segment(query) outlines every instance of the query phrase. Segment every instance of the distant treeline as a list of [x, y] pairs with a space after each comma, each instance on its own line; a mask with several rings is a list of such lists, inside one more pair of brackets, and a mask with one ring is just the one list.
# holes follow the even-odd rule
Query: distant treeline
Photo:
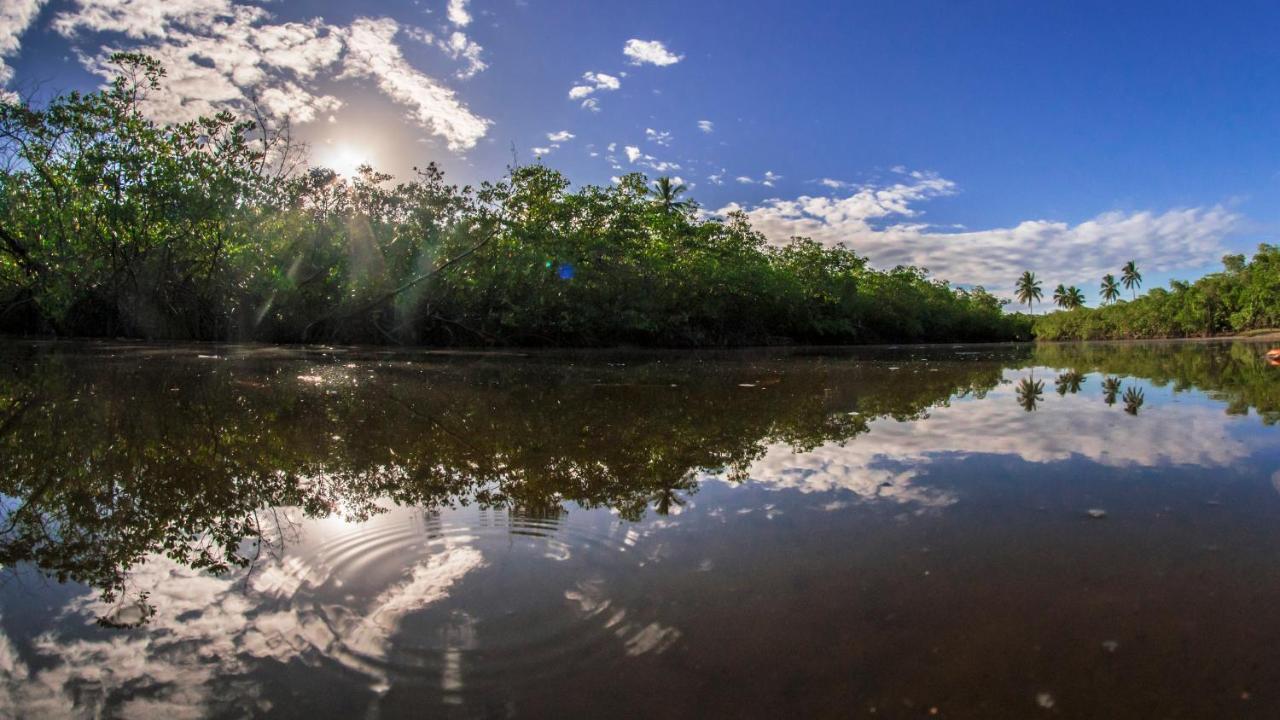
[[1168, 289], [1155, 288], [1131, 301], [1120, 300], [1097, 308], [1079, 307], [1047, 314], [1036, 318], [1034, 329], [1037, 338], [1051, 340], [1127, 339], [1193, 337], [1246, 332], [1250, 330], [1280, 327], [1280, 247], [1263, 243], [1250, 261], [1243, 255], [1229, 255], [1223, 258], [1224, 271], [1207, 275], [1193, 282], [1173, 281]]
[[541, 165], [514, 167], [504, 179], [475, 188], [448, 185], [433, 164], [405, 183], [366, 168], [348, 182], [326, 169], [308, 168], [286, 133], [225, 113], [183, 124], [157, 125], [141, 111], [147, 94], [161, 91], [163, 69], [146, 56], [121, 54], [117, 79], [103, 92], [63, 94], [41, 105], [3, 103], [0, 113], [0, 332], [183, 339], [376, 342], [484, 345], [723, 345], [778, 342], [985, 341], [1030, 338], [1030, 319], [1002, 312], [1002, 302], [982, 289], [957, 289], [911, 266], [878, 272], [852, 251], [798, 238], [781, 247], [769, 245], [741, 213], [712, 219], [681, 197], [684, 187], [632, 174], [610, 187], [571, 187], [562, 175]]

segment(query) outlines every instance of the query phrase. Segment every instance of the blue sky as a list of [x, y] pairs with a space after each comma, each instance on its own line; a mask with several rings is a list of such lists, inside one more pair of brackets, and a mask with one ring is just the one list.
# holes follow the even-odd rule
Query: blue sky
[[743, 209], [772, 240], [803, 233], [829, 243], [844, 241], [883, 267], [903, 262], [926, 266], [939, 276], [1007, 291], [1018, 271], [1032, 268], [1049, 283], [1078, 283], [1095, 299], [1099, 275], [1133, 257], [1146, 269], [1147, 287], [1216, 269], [1218, 257], [1276, 238], [1280, 167], [1280, 6], [1273, 3], [905, 2], [553, 2], [549, 0], [431, 0], [365, 3], [212, 0], [6, 0], [0, 8], [0, 77], [10, 91], [24, 93], [94, 87], [102, 82], [101, 58], [111, 49], [144, 49], [165, 61], [175, 82], [151, 107], [157, 117], [176, 119], [257, 97], [311, 144], [315, 162], [345, 167], [363, 159], [397, 174], [433, 159], [461, 184], [499, 177], [512, 159], [547, 162], [578, 183], [604, 184], [626, 171], [679, 176], [708, 212]]

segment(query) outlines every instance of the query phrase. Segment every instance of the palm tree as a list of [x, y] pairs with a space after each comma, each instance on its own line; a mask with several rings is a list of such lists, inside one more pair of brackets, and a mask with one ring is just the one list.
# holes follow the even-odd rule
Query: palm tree
[[1085, 298], [1083, 293], [1077, 286], [1071, 286], [1066, 289], [1065, 303], [1067, 308], [1073, 310], [1084, 306], [1085, 302]]
[[1102, 278], [1102, 282], [1100, 288], [1100, 294], [1104, 303], [1114, 302], [1120, 295], [1119, 285], [1114, 275], [1109, 273]]
[[1116, 377], [1108, 377], [1103, 380], [1102, 385], [1104, 396], [1104, 402], [1109, 406], [1114, 405], [1119, 394], [1122, 388], [1122, 383], [1120, 379]]
[[1067, 289], [1064, 284], [1060, 283], [1055, 289], [1053, 293], [1053, 299], [1056, 305], [1065, 308], [1067, 307], [1067, 298], [1068, 296]]
[[1142, 276], [1139, 272], [1136, 265], [1136, 261], [1131, 260], [1122, 267], [1122, 283], [1126, 289], [1130, 289], [1133, 293], [1133, 296], [1136, 300], [1136, 289], [1141, 287], [1142, 281]]
[[685, 185], [677, 183], [669, 177], [659, 177], [650, 192], [655, 197], [655, 201], [668, 213], [679, 210], [685, 210], [691, 206], [691, 202], [686, 200], [680, 200], [679, 196], [685, 193], [687, 189]]
[[1125, 406], [1124, 411], [1131, 415], [1137, 415], [1139, 409], [1144, 403], [1144, 394], [1142, 390], [1131, 386], [1124, 392], [1123, 399]]
[[1077, 371], [1069, 371], [1058, 376], [1055, 382], [1055, 386], [1056, 390], [1060, 396], [1064, 396], [1068, 393], [1075, 394], [1081, 391], [1082, 386], [1086, 379], [1085, 375]]
[[1042, 400], [1042, 396], [1044, 385], [1043, 381], [1037, 380], [1033, 378], [1023, 378], [1019, 383], [1016, 389], [1017, 397], [1019, 405], [1027, 412], [1032, 412], [1036, 410], [1039, 402]]
[[1034, 302], [1042, 299], [1042, 293], [1041, 284], [1033, 272], [1029, 271], [1025, 271], [1018, 280], [1016, 286], [1016, 296], [1019, 301], [1028, 304], [1030, 311], [1034, 314]]

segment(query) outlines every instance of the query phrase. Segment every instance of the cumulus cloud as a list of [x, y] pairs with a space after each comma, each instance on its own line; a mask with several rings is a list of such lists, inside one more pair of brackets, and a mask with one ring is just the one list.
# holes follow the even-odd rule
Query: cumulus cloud
[[456, 74], [460, 79], [468, 79], [488, 68], [481, 56], [484, 49], [462, 32], [456, 31], [449, 35], [448, 40], [443, 42], [439, 46], [453, 59], [466, 63]]
[[399, 47], [392, 41], [399, 27], [395, 20], [362, 18], [355, 21], [347, 32], [348, 49], [341, 77], [368, 77], [374, 79], [381, 90], [394, 100], [410, 108], [411, 116], [423, 127], [443, 139], [451, 150], [471, 149], [486, 133], [491, 122], [474, 114], [459, 101], [454, 92], [426, 74], [419, 72], [406, 62]]
[[656, 144], [663, 146], [669, 146], [671, 139], [671, 133], [667, 131], [657, 131], [651, 128], [646, 128], [645, 132], [647, 140]]
[[[270, 114], [305, 123], [326, 115], [341, 106], [340, 100], [317, 89], [333, 79], [370, 78], [393, 100], [407, 107], [409, 118], [444, 140], [451, 150], [467, 150], [486, 134], [490, 122], [470, 112], [447, 86], [408, 65], [394, 39], [401, 28], [395, 20], [360, 18], [348, 26], [331, 25], [318, 18], [303, 22], [278, 22], [263, 8], [221, 0], [77, 0], [73, 6], [55, 15], [51, 27], [78, 46], [105, 34], [112, 37], [89, 52], [78, 52], [89, 70], [107, 78], [113, 74], [108, 57], [115, 50], [133, 50], [151, 55], [163, 64], [168, 73], [164, 92], [151, 94], [146, 101], [146, 111], [161, 121], [182, 121], [225, 108], [242, 109], [255, 100]], [[459, 31], [439, 38], [420, 28], [405, 28], [408, 37], [433, 45], [465, 65], [458, 76], [466, 78], [485, 68], [478, 46]]]
[[[1223, 252], [1222, 240], [1238, 226], [1241, 218], [1221, 206], [1175, 209], [1162, 212], [1108, 212], [1076, 224], [1053, 220], [1028, 220], [1011, 227], [948, 233], [920, 221], [920, 202], [956, 193], [956, 184], [933, 173], [905, 172], [898, 183], [860, 186], [844, 197], [803, 196], [793, 199], [772, 199], [751, 207], [731, 203], [718, 212], [744, 211], [758, 230], [777, 243], [794, 236], [808, 236], [830, 247], [841, 242], [869, 258], [879, 266], [914, 265], [929, 268], [935, 275], [964, 284], [981, 284], [994, 291], [1007, 292], [1018, 274], [1028, 269], [1044, 273], [1053, 271], [1056, 281], [1086, 284], [1130, 259], [1155, 272], [1197, 267], [1215, 261]], [[1071, 258], [1070, 275], [1063, 275], [1063, 257]], [[744, 176], [738, 182], [756, 182]]]
[[[287, 82], [281, 85], [266, 88], [259, 97], [262, 104], [274, 117], [287, 117], [297, 122], [304, 123], [313, 121], [319, 115], [337, 110], [343, 104], [338, 99], [331, 96], [315, 96], [292, 82]], [[330, 120], [335, 119], [330, 115]]]
[[[22, 36], [30, 25], [34, 22], [45, 0], [7, 0], [0, 8], [0, 88], [4, 87], [13, 78], [13, 69], [5, 63], [5, 59], [14, 56], [20, 49]], [[9, 99], [9, 94], [0, 90], [0, 99]]]
[[568, 96], [572, 100], [582, 100], [581, 107], [598, 112], [599, 104], [597, 99], [591, 96], [599, 91], [614, 91], [620, 89], [620, 82], [619, 78], [608, 74], [588, 71], [582, 77], [582, 82], [571, 87]]
[[[659, 160], [653, 156], [645, 153], [637, 146], [625, 146], [624, 151], [629, 162], [661, 173], [665, 173], [681, 169], [681, 165], [675, 162]], [[610, 152], [614, 149], [615, 145], [611, 143]], [[613, 161], [612, 156], [608, 160]]]
[[713, 132], [714, 128], [714, 123], [709, 120], [700, 120], [696, 123], [699, 130], [705, 133], [709, 133]]
[[574, 134], [566, 130], [546, 134], [547, 138], [550, 142], [556, 143], [568, 141], [576, 137]]
[[770, 170], [765, 172], [763, 176], [758, 179], [745, 175], [736, 177], [735, 180], [740, 184], [758, 184], [767, 187], [774, 187], [776, 181], [782, 179], [782, 176], [775, 173]]
[[625, 56], [629, 58], [630, 64], [635, 65], [650, 64], [658, 66], [666, 66], [674, 64], [682, 60], [684, 56], [675, 54], [668, 50], [661, 41], [647, 41], [632, 38], [627, 41], [623, 51]]
[[472, 17], [468, 10], [469, 0], [449, 0], [447, 7], [447, 15], [449, 22], [460, 27], [465, 27], [471, 23]]
[[57, 13], [51, 27], [64, 37], [72, 37], [83, 31], [121, 33], [135, 39], [164, 38], [176, 25], [195, 31], [217, 32], [219, 26], [239, 16], [251, 20], [264, 18], [268, 13], [260, 8], [234, 5], [230, 0], [77, 0], [75, 9]]

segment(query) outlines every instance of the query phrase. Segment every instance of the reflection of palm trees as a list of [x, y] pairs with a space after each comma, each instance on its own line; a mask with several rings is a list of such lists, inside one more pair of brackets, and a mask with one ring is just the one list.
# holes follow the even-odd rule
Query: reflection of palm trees
[[1086, 378], [1083, 374], [1077, 371], [1069, 371], [1058, 376], [1055, 382], [1055, 387], [1057, 392], [1060, 396], [1064, 396], [1068, 393], [1075, 394], [1080, 391]]
[[1104, 402], [1109, 406], [1114, 405], [1122, 388], [1122, 383], [1120, 379], [1116, 377], [1106, 377], [1102, 383], [1102, 388], [1104, 395]]
[[1044, 385], [1043, 381], [1035, 380], [1034, 377], [1030, 377], [1021, 379], [1017, 388], [1017, 396], [1019, 405], [1027, 412], [1032, 412], [1036, 410], [1039, 402], [1042, 398]]
[[672, 487], [663, 487], [656, 490], [652, 498], [655, 510], [658, 514], [664, 516], [670, 514], [672, 506], [682, 507], [685, 502], [680, 496], [678, 492], [678, 488]]
[[1132, 386], [1124, 392], [1123, 399], [1125, 412], [1132, 415], [1137, 415], [1139, 408], [1144, 404], [1144, 392], [1140, 389]]

